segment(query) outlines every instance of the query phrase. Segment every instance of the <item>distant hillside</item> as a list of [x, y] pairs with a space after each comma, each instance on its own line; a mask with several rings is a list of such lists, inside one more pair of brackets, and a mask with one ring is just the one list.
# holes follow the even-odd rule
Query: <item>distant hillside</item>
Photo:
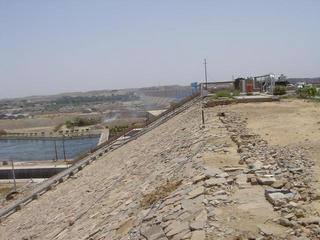
[[291, 83], [293, 84], [299, 82], [304, 82], [312, 84], [320, 84], [320, 77], [315, 77], [317, 78], [288, 78], [287, 80]]
[[[169, 96], [177, 96], [176, 92], [180, 92], [188, 89], [192, 89], [188, 86], [172, 85], [168, 85], [166, 86], [159, 86], [143, 88], [130, 88], [126, 89], [106, 90], [95, 90], [84, 92], [68, 92], [50, 95], [45, 95], [31, 96], [18, 98], [14, 98], [0, 99], [0, 101], [32, 101], [36, 102], [49, 101], [54, 101], [60, 98], [65, 97], [79, 97], [106, 96], [119, 95], [123, 95], [129, 93], [141, 93], [145, 94], [149, 96], [158, 96], [158, 92], [163, 93], [161, 92], [166, 92]], [[175, 93], [169, 94], [170, 91]]]

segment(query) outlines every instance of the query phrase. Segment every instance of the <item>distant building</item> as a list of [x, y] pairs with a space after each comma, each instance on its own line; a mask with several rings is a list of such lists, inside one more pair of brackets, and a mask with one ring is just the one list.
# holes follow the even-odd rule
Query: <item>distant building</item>
[[272, 94], [275, 87], [275, 84], [276, 80], [275, 75], [271, 74], [265, 74], [267, 75], [253, 76], [255, 77], [239, 78], [235, 79], [234, 84], [235, 88], [241, 90], [239, 91], [243, 94], [251, 94], [255, 92], [258, 92]]

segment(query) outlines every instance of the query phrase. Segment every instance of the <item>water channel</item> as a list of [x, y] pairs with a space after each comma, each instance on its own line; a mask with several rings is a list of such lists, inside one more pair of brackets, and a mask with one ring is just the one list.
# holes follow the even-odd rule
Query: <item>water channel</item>
[[[63, 142], [61, 139], [55, 140], [47, 139], [43, 140], [17, 139], [0, 139], [0, 161], [9, 160], [21, 161], [44, 160], [52, 160], [56, 159], [56, 154], [58, 157], [58, 159], [64, 159], [63, 148]], [[64, 142], [65, 150], [67, 159], [72, 159], [76, 157], [80, 154], [88, 151], [96, 146], [98, 142], [99, 138], [97, 137], [91, 137], [87, 138], [83, 138], [65, 139]], [[57, 151], [54, 150], [57, 149]]]

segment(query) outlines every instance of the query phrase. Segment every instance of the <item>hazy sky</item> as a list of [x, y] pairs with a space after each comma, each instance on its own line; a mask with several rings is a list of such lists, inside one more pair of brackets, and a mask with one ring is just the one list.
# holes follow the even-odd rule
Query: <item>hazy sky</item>
[[320, 76], [320, 1], [316, 0], [260, 0], [209, 1], [167, 0], [152, 1], [92, 0], [74, 1], [62, 0], [50, 1], [40, 0], [36, 1], [30, 0], [0, 0], [0, 98], [54, 93], [70, 91], [83, 91], [99, 89], [111, 89], [170, 84], [189, 84], [190, 82], [203, 80], [203, 57], [207, 58], [208, 63], [209, 81], [218, 81], [231, 80], [232, 76], [244, 76], [267, 73], [284, 74], [294, 77], [313, 77]]

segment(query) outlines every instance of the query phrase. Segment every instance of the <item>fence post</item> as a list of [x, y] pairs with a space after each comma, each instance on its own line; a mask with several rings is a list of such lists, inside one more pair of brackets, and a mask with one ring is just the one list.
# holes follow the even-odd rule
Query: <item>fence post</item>
[[204, 110], [202, 108], [202, 123], [204, 126], [205, 121], [204, 123]]
[[14, 163], [12, 159], [11, 158], [12, 172], [12, 176], [14, 183], [14, 191], [16, 191], [17, 190], [16, 185], [16, 180], [15, 176]]

